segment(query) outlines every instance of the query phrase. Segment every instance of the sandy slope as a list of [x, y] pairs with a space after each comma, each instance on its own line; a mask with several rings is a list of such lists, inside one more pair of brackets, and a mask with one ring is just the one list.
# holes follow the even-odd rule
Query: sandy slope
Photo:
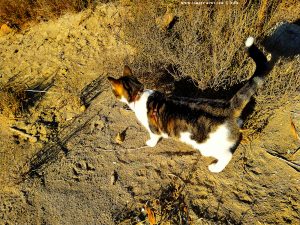
[[[0, 73], [2, 82], [25, 83], [30, 89], [41, 83], [50, 88], [47, 94], [40, 97], [29, 110], [29, 117], [24, 121], [16, 120], [2, 121], [2, 127], [13, 126], [21, 127], [29, 134], [39, 137], [38, 143], [31, 143], [2, 129], [1, 142], [1, 161], [0, 224], [114, 224], [121, 221], [122, 214], [141, 207], [143, 202], [159, 197], [161, 189], [172, 183], [184, 186], [183, 192], [192, 220], [195, 224], [207, 224], [217, 220], [221, 223], [246, 224], [298, 224], [300, 219], [300, 179], [299, 170], [290, 166], [284, 160], [270, 154], [276, 154], [289, 160], [299, 163], [299, 151], [300, 144], [291, 131], [291, 117], [295, 123], [297, 130], [300, 126], [299, 103], [297, 99], [284, 109], [277, 110], [266, 128], [257, 139], [242, 143], [235, 153], [233, 159], [226, 169], [221, 174], [213, 174], [208, 171], [207, 167], [213, 159], [205, 158], [186, 145], [170, 140], [163, 140], [154, 148], [142, 147], [147, 139], [147, 133], [137, 122], [132, 112], [115, 101], [105, 77], [109, 74], [119, 75], [125, 62], [130, 62], [130, 57], [134, 56], [134, 49], [121, 42], [122, 13], [125, 8], [118, 8], [113, 5], [104, 5], [97, 8], [94, 12], [88, 11], [75, 15], [68, 15], [56, 21], [38, 25], [20, 34], [10, 34], [0, 38]], [[118, 144], [115, 140], [116, 134], [126, 130], [125, 141]], [[149, 82], [147, 87], [152, 88], [153, 83]], [[20, 175], [29, 171], [26, 175]]]

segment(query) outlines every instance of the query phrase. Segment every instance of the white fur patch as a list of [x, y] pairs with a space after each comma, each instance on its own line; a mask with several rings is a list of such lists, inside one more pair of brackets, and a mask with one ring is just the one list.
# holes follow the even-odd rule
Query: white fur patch
[[254, 38], [251, 36], [249, 36], [246, 41], [245, 44], [247, 48], [248, 46], [248, 48], [253, 45], [254, 41]]
[[162, 137], [167, 138], [168, 136], [167, 134], [163, 133], [159, 135], [157, 134], [152, 133], [150, 129], [149, 124], [147, 112], [147, 103], [149, 96], [155, 91], [151, 90], [145, 90], [141, 95], [139, 99], [136, 101], [129, 104], [127, 103], [132, 110], [134, 111], [137, 118], [142, 125], [146, 128], [150, 135], [150, 139], [145, 143], [150, 147], [154, 147], [157, 144], [158, 140]]
[[122, 102], [128, 104], [128, 102], [126, 98], [122, 96], [123, 97], [119, 100]]
[[228, 128], [226, 123], [224, 124], [219, 126], [215, 132], [211, 133], [206, 141], [202, 143], [197, 143], [195, 140], [191, 139], [191, 133], [187, 132], [182, 132], [180, 138], [181, 141], [190, 145], [201, 152], [202, 155], [205, 156], [209, 157], [210, 156], [215, 158], [219, 161], [215, 164], [210, 165], [209, 168], [211, 172], [221, 172], [229, 162], [232, 156], [230, 149], [234, 146], [236, 142], [231, 140], [229, 140], [229, 136], [230, 132]]
[[169, 137], [168, 134], [164, 133], [163, 133], [160, 135], [164, 138], [168, 138]]
[[145, 90], [138, 100], [127, 105], [134, 111], [137, 118], [144, 127], [149, 131], [150, 131], [148, 120], [147, 111], [147, 104], [148, 98], [153, 92], [153, 90]]

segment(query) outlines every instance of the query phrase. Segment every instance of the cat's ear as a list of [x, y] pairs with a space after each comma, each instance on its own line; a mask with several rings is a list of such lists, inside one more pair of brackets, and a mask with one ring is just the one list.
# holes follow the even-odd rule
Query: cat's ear
[[110, 76], [106, 78], [112, 83], [116, 81], [116, 79], [112, 77], [110, 77]]
[[133, 75], [132, 70], [128, 67], [130, 66], [125, 65], [124, 68], [123, 72], [123, 76], [132, 76]]
[[110, 82], [113, 88], [114, 86], [114, 88], [121, 83], [120, 82], [119, 80], [109, 76], [108, 79]]

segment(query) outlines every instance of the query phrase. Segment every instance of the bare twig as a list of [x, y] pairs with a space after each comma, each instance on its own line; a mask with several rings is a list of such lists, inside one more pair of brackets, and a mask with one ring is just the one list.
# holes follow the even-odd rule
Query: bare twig
[[58, 95], [58, 92], [54, 92], [45, 90], [36, 90], [28, 89], [24, 91], [28, 92], [41, 93], [57, 93]]
[[269, 149], [265, 150], [271, 155], [283, 161], [293, 168], [299, 172], [300, 172], [300, 165], [296, 163], [290, 161], [281, 156], [276, 152], [272, 150], [267, 150]]
[[10, 130], [19, 135], [25, 137], [23, 138], [28, 138], [30, 142], [37, 142], [37, 138], [22, 131], [16, 128], [10, 127]]
[[124, 151], [130, 151], [137, 150], [149, 147], [150, 146], [140, 146], [142, 147], [135, 148], [121, 149]]

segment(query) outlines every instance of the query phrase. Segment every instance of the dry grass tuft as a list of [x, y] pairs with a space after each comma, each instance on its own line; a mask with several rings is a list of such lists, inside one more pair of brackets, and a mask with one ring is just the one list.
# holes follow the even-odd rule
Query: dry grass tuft
[[183, 186], [172, 183], [166, 187], [162, 188], [159, 197], [154, 199], [149, 200], [144, 203], [141, 203], [141, 209], [137, 208], [133, 210], [129, 210], [127, 209], [123, 212], [119, 213], [116, 217], [116, 222], [119, 224], [144, 224], [144, 223], [152, 225], [157, 224], [192, 224], [189, 214], [188, 206], [186, 202], [185, 196], [183, 192]]
[[136, 3], [133, 7], [135, 18], [133, 22], [128, 22], [126, 35], [128, 42], [140, 50], [140, 54], [136, 61], [137, 67], [142, 68], [147, 70], [151, 68], [162, 68], [170, 71], [174, 77], [178, 79], [187, 76], [191, 76], [201, 89], [212, 88], [216, 89], [229, 87], [241, 80], [246, 78], [252, 67], [245, 62], [246, 58], [244, 52], [242, 51], [245, 39], [249, 34], [258, 36], [257, 32], [252, 25], [256, 23], [256, 7], [250, 7], [242, 5], [228, 7], [224, 6], [215, 7], [207, 6], [187, 6], [183, 5], [173, 6], [173, 12], [176, 16], [174, 23], [167, 31], [161, 30], [157, 25], [155, 19], [164, 15], [168, 9], [172, 7], [148, 1], [145, 3]]
[[91, 0], [0, 0], [0, 23], [6, 23], [15, 28], [19, 28], [23, 25], [29, 22], [34, 21], [46, 21], [53, 18], [58, 17], [62, 15], [67, 12], [78, 12], [92, 5], [97, 1]]
[[8, 118], [14, 118], [19, 117], [23, 114], [24, 105], [26, 97], [25, 91], [25, 87], [21, 85], [3, 85], [3, 88], [0, 89], [0, 115], [1, 115]]

